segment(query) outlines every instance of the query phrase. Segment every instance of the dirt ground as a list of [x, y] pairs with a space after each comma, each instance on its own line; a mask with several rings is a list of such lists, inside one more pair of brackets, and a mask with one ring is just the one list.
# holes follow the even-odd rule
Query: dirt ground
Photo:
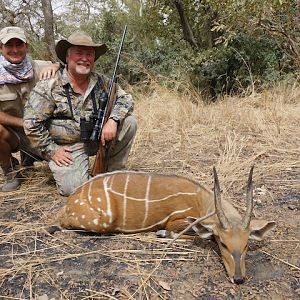
[[[219, 123], [220, 130], [215, 136], [206, 133], [214, 126], [205, 120], [200, 129], [191, 126], [183, 132], [177, 132], [177, 140], [186, 140], [183, 144], [169, 141], [174, 139], [174, 127], [161, 125], [154, 127], [149, 132], [142, 116], [140, 114], [142, 104], [137, 110], [137, 116], [140, 122], [140, 131], [129, 161], [128, 169], [181, 174], [212, 187], [212, 166], [216, 164], [220, 174], [222, 193], [242, 211], [245, 206], [245, 188], [249, 167], [255, 162], [254, 185], [254, 198], [255, 202], [254, 217], [277, 221], [277, 225], [270, 235], [262, 242], [250, 242], [246, 260], [247, 277], [245, 283], [240, 285], [232, 284], [229, 280], [221, 260], [218, 248], [214, 241], [203, 241], [196, 239], [175, 241], [169, 248], [165, 247], [170, 240], [157, 238], [154, 233], [105, 235], [100, 235], [76, 231], [55, 232], [52, 236], [44, 230], [54, 220], [58, 210], [65, 203], [66, 199], [57, 195], [55, 185], [46, 163], [36, 163], [35, 170], [27, 170], [23, 172], [25, 179], [21, 189], [11, 193], [0, 193], [0, 299], [75, 299], [260, 299], [300, 299], [300, 219], [299, 215], [300, 187], [300, 166], [299, 161], [300, 135], [296, 119], [283, 120], [280, 124], [282, 130], [289, 129], [281, 140], [276, 140], [271, 148], [269, 143], [262, 143], [264, 137], [250, 126], [239, 127], [235, 134], [221, 134], [229, 129]], [[299, 116], [299, 104], [292, 103], [288, 105], [298, 111], [293, 116]], [[246, 135], [250, 136], [242, 150], [239, 146]], [[215, 108], [224, 114], [224, 106]], [[201, 112], [207, 116], [211, 112], [205, 109]], [[284, 120], [288, 124], [292, 122], [294, 126], [285, 126]], [[236, 113], [246, 122], [241, 112]], [[204, 132], [209, 138], [203, 139]], [[255, 110], [256, 104], [251, 105]], [[211, 130], [217, 131], [216, 127]]]

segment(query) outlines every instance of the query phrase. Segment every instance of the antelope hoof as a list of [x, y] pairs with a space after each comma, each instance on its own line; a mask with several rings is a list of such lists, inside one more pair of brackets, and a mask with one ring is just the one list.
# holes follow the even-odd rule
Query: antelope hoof
[[156, 236], [161, 238], [165, 238], [168, 237], [169, 233], [167, 230], [160, 230], [156, 232]]
[[164, 230], [160, 230], [156, 232], [156, 236], [162, 238], [175, 238], [176, 236], [176, 234], [172, 231]]
[[47, 228], [46, 229], [47, 232], [52, 235], [53, 234], [57, 231], [61, 231], [62, 230], [59, 226], [55, 225], [51, 225], [53, 226], [50, 226]]

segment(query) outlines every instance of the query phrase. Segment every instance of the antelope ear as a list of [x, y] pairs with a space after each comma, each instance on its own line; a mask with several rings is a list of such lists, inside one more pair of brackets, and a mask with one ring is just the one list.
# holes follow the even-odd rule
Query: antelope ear
[[[199, 223], [195, 225], [192, 228], [195, 232], [196, 233], [198, 234], [200, 238], [204, 239], [208, 239], [212, 237], [213, 235], [213, 224], [207, 224]], [[194, 222], [196, 219], [197, 218], [189, 217], [187, 219], [190, 224]]]
[[272, 221], [258, 220], [252, 220], [249, 227], [250, 229], [250, 234], [249, 238], [255, 240], [260, 241], [275, 227], [276, 223], [277, 222]]

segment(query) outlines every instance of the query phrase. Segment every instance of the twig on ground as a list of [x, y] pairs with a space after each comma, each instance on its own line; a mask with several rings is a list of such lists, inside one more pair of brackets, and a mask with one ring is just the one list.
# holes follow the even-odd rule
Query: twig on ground
[[279, 258], [263, 250], [258, 250], [261, 252], [281, 262], [291, 267], [297, 269], [295, 270], [300, 270], [300, 267], [294, 265], [290, 263], [285, 261], [285, 260]]

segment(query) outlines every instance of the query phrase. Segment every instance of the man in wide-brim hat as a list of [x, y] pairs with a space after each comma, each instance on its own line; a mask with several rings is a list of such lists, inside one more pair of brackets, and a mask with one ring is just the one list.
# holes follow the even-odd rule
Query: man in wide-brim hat
[[[67, 196], [79, 186], [89, 179], [89, 156], [95, 155], [98, 149], [98, 143], [90, 142], [89, 137], [93, 128], [94, 118], [103, 101], [103, 93], [108, 85], [107, 79], [102, 75], [93, 72], [95, 61], [108, 50], [106, 45], [94, 43], [91, 37], [83, 32], [75, 32], [65, 39], [58, 41], [55, 48], [58, 57], [65, 65], [55, 79], [41, 82], [34, 89], [25, 107], [24, 122], [25, 131], [33, 145], [37, 147], [43, 157], [49, 161], [49, 166], [54, 176], [60, 194]], [[132, 115], [133, 107], [133, 98], [117, 85], [117, 98], [108, 121], [103, 126], [100, 141], [104, 146], [106, 142], [115, 139], [114, 148], [109, 160], [108, 171], [124, 169], [126, 164], [136, 131], [137, 125], [135, 119]]]

